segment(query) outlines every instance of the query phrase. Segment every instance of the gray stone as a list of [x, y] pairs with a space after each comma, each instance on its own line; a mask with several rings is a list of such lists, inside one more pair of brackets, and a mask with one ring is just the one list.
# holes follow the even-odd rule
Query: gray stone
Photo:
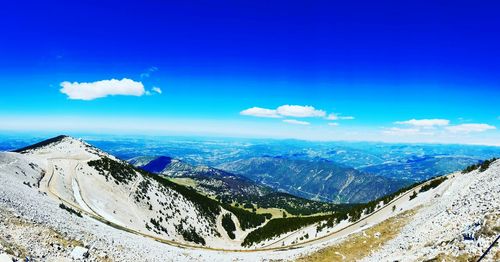
[[83, 247], [78, 246], [76, 247], [75, 247], [71, 253], [71, 258], [77, 260], [82, 260], [88, 257], [89, 256], [88, 249]]

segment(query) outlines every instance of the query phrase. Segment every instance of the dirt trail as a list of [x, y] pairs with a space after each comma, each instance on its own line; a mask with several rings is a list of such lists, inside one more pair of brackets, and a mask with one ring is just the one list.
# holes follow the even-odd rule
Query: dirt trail
[[[408, 201], [411, 192], [420, 190], [421, 185], [396, 198], [388, 204], [369, 215], [354, 223], [348, 225], [334, 232], [328, 234], [324, 236], [300, 243], [285, 246], [281, 246], [283, 240], [296, 237], [300, 230], [265, 246], [249, 250], [241, 249], [234, 249], [214, 248], [185, 244], [160, 238], [139, 232], [135, 230], [121, 226], [108, 220], [101, 216], [86, 203], [80, 191], [76, 169], [81, 162], [89, 160], [88, 158], [77, 157], [75, 158], [52, 158], [48, 159], [48, 171], [42, 181], [40, 189], [67, 205], [90, 217], [106, 224], [125, 231], [131, 233], [155, 240], [162, 243], [184, 248], [211, 250], [215, 251], [234, 252], [282, 251], [310, 246], [323, 243], [328, 241], [345, 237], [367, 226], [371, 226], [380, 222], [396, 214], [392, 209], [393, 204], [397, 206], [402, 205]], [[75, 165], [70, 175], [71, 179], [75, 179], [77, 185], [75, 189], [79, 190], [82, 200], [91, 212], [85, 208], [80, 206], [76, 201], [65, 199], [54, 191], [51, 183], [54, 175], [54, 165], [53, 160], [70, 160], [75, 161]]]

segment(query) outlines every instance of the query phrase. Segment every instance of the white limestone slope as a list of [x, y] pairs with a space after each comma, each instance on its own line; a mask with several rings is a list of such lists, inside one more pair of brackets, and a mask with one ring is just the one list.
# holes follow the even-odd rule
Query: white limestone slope
[[[24, 151], [23, 155], [35, 162], [40, 162], [44, 164], [45, 175], [43, 176], [41, 189], [49, 195], [69, 206], [86, 211], [90, 214], [119, 226], [147, 235], [177, 242], [196, 245], [197, 244], [185, 240], [179, 227], [183, 230], [194, 231], [205, 240], [207, 247], [220, 242], [214, 240], [218, 239], [220, 235], [215, 222], [217, 215], [212, 219], [201, 212], [193, 203], [177, 192], [167, 187], [161, 185], [153, 179], [144, 176], [134, 170], [127, 181], [119, 181], [106, 173], [101, 173], [89, 165], [89, 161], [107, 158], [122, 163], [121, 161], [108, 154], [81, 141], [70, 137], [65, 137], [60, 140], [41, 147]], [[22, 156], [12, 157], [21, 162]], [[29, 181], [33, 184], [39, 177]], [[14, 152], [8, 155], [16, 155]], [[220, 246], [225, 246], [221, 242]]]
[[[500, 159], [491, 164], [489, 168], [483, 172], [477, 170], [464, 174], [458, 172], [451, 175], [453, 181], [442, 194], [436, 196], [425, 203], [418, 211], [412, 219], [402, 230], [397, 237], [365, 259], [365, 261], [422, 261], [442, 256], [456, 258], [460, 256], [475, 259], [482, 255], [487, 248], [500, 233], [498, 229], [500, 225]], [[489, 254], [484, 261], [494, 261], [499, 252], [498, 245]]]

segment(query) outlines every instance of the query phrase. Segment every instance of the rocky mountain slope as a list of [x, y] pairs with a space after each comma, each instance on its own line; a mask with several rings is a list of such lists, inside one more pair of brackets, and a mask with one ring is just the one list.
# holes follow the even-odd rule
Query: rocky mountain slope
[[[381, 261], [385, 260], [416, 261], [436, 259], [438, 261], [477, 261], [500, 234], [500, 160], [496, 160], [487, 167], [476, 167], [473, 171], [453, 174], [454, 180], [444, 192], [420, 207], [407, 225], [405, 225], [395, 238], [384, 245], [381, 249], [364, 259], [364, 261]], [[500, 261], [500, 251], [498, 244], [487, 255], [483, 261]]]
[[296, 195], [307, 198], [340, 203], [347, 203], [368, 202], [389, 193], [396, 191], [405, 184], [401, 181], [382, 177], [360, 172], [358, 170], [324, 160], [312, 161], [286, 158], [284, 157], [255, 157], [253, 158], [240, 160], [220, 165], [219, 168], [234, 173], [243, 175], [249, 178], [274, 188], [280, 190]]
[[[217, 202], [201, 195], [192, 190], [178, 185], [134, 167], [82, 141], [66, 136], [59, 136], [19, 150], [15, 153], [2, 153], [2, 162], [6, 165], [3, 171], [22, 180], [28, 186], [38, 188], [53, 198], [62, 202], [60, 207], [79, 215], [82, 211], [88, 215], [117, 227], [165, 240], [194, 245], [210, 246], [215, 247], [232, 245], [239, 246], [239, 242], [245, 235], [236, 216], [223, 207]], [[230, 214], [229, 219], [237, 226], [231, 239], [221, 224], [223, 214]], [[238, 212], [249, 217], [257, 215], [239, 209]], [[258, 226], [259, 223], [250, 223], [244, 229]], [[240, 220], [247, 218], [240, 215]], [[266, 219], [262, 218], [260, 224]]]

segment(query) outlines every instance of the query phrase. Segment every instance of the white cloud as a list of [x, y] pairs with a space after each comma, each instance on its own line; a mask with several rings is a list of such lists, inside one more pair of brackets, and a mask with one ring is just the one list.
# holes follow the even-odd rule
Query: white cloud
[[414, 119], [410, 119], [412, 120], [394, 122], [396, 123], [394, 124], [408, 125], [416, 127], [428, 128], [432, 128], [436, 126], [446, 126], [448, 125], [450, 121], [446, 119], [418, 119], [420, 120]]
[[141, 96], [145, 94], [145, 90], [143, 84], [127, 78], [123, 78], [122, 80], [113, 79], [109, 80], [104, 80], [93, 82], [81, 82], [83, 83], [76, 82], [72, 82], [65, 81], [60, 84], [61, 87], [60, 92], [66, 94], [69, 99], [82, 100], [91, 100], [104, 97], [111, 95], [118, 95]]
[[162, 94], [162, 90], [158, 87], [153, 87], [152, 90], [154, 92], [159, 93], [157, 94]]
[[447, 130], [453, 133], [464, 133], [479, 132], [483, 132], [488, 130], [492, 130], [496, 129], [496, 127], [491, 125], [485, 124], [475, 123], [472, 123], [468, 124], [463, 124], [452, 126], [446, 127]]
[[247, 109], [240, 112], [241, 115], [252, 116], [258, 117], [277, 118], [281, 118], [281, 116], [277, 114], [276, 110], [268, 109], [257, 107], [253, 107], [248, 109]]
[[422, 135], [432, 135], [435, 133], [429, 132], [422, 132], [420, 129], [416, 128], [403, 128], [393, 127], [391, 128], [390, 128], [383, 130], [383, 133], [390, 135], [401, 136]]
[[[355, 118], [351, 116], [340, 116], [336, 114], [329, 114], [326, 118], [326, 111], [317, 109], [312, 106], [288, 105], [282, 105], [275, 109], [262, 108], [258, 107], [254, 107], [241, 111], [240, 114], [242, 115], [258, 117], [275, 118], [283, 118], [292, 117], [297, 118], [316, 117], [320, 117], [329, 120], [350, 120]], [[293, 124], [304, 125], [310, 125], [310, 123], [305, 121], [301, 121], [293, 119], [287, 119], [282, 122]], [[338, 126], [339, 124], [335, 122], [331, 122], [327, 125], [334, 126]]]
[[240, 112], [241, 115], [246, 115], [260, 117], [265, 117], [278, 118], [286, 116], [291, 117], [324, 117], [326, 114], [326, 112], [322, 110], [318, 110], [311, 106], [287, 105], [283, 105], [275, 109], [269, 109], [257, 107], [253, 107]]
[[310, 125], [310, 123], [305, 121], [301, 121], [293, 119], [287, 119], [283, 120], [283, 122], [291, 124], [302, 125]]
[[322, 110], [318, 110], [311, 106], [288, 105], [287, 105], [283, 105], [279, 107], [276, 110], [278, 114], [283, 116], [300, 117], [322, 117], [326, 115], [326, 112]]

